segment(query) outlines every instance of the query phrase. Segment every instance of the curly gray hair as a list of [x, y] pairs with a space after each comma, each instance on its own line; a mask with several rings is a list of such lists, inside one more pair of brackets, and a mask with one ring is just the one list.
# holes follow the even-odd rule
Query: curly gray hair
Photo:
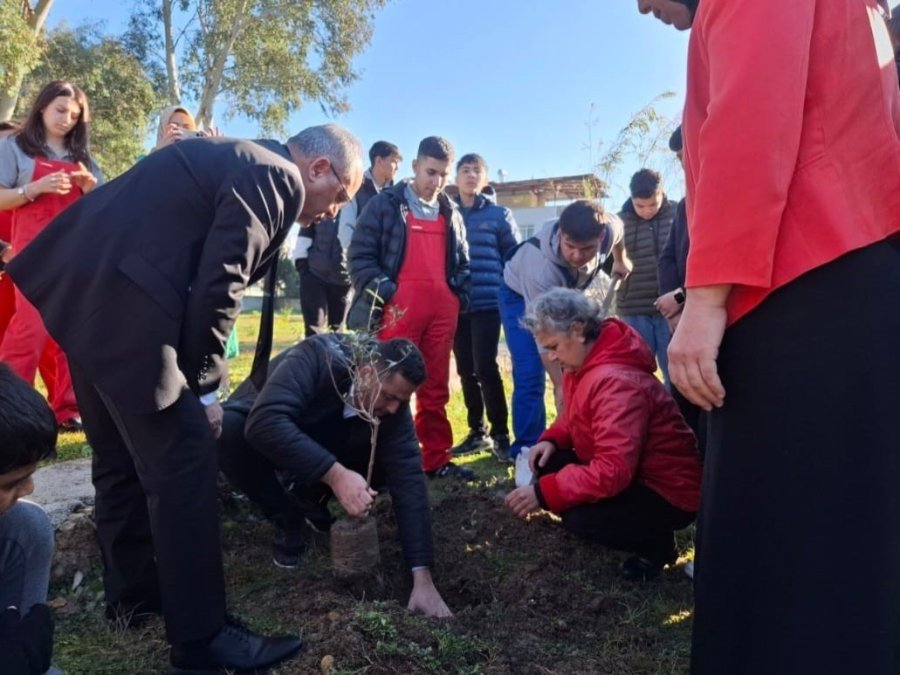
[[602, 322], [605, 318], [604, 313], [599, 303], [579, 292], [569, 289], [557, 288], [546, 292], [534, 300], [522, 320], [522, 325], [531, 332], [568, 333], [576, 323], [582, 325], [585, 338], [591, 340], [599, 336]]

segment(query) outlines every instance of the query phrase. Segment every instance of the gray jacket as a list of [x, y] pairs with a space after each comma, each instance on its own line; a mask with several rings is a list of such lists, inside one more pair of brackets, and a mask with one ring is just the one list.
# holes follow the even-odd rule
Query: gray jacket
[[622, 240], [622, 229], [620, 220], [614, 217], [611, 224], [604, 232], [598, 254], [590, 263], [576, 270], [568, 265], [559, 252], [559, 241], [558, 218], [545, 222], [531, 240], [526, 240], [516, 248], [504, 266], [503, 279], [506, 286], [523, 297], [528, 305], [537, 297], [552, 288], [564, 287], [582, 290], [588, 286], [610, 253], [614, 245]]

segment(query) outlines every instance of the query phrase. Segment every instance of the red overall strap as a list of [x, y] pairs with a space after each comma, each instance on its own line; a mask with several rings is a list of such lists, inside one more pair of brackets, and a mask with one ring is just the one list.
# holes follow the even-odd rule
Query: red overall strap
[[[42, 194], [37, 197], [34, 202], [28, 203], [15, 209], [13, 216], [12, 243], [16, 252], [20, 251], [38, 235], [51, 220], [81, 196], [82, 192], [78, 187], [73, 185], [71, 191], [66, 195], [54, 194]], [[32, 181], [36, 181], [50, 174], [60, 171], [64, 171], [70, 173], [80, 171], [80, 167], [73, 163], [36, 157]]]

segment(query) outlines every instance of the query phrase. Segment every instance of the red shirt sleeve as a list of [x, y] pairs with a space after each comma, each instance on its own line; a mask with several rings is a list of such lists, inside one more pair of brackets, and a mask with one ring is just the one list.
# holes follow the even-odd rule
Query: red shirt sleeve
[[729, 283], [768, 288], [771, 284], [775, 246], [800, 147], [811, 40], [816, 0], [703, 0], [694, 23], [689, 62], [688, 89], [685, 118], [690, 245], [687, 272], [687, 287]]
[[601, 381], [590, 398], [590, 432], [593, 448], [576, 448], [579, 457], [590, 456], [588, 463], [568, 465], [558, 472], [544, 476], [539, 481], [541, 492], [549, 508], [558, 513], [582, 503], [592, 503], [618, 494], [633, 482], [647, 438], [649, 419], [649, 404], [643, 392], [630, 380], [623, 378], [614, 378]]

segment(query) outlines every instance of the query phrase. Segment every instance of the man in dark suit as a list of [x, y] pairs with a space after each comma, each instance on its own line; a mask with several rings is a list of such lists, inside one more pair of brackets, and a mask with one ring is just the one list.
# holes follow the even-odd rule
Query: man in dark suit
[[63, 213], [6, 267], [12, 279], [40, 311], [48, 329], [68, 355], [87, 436], [94, 452], [95, 517], [104, 561], [107, 616], [163, 613], [174, 671], [265, 668], [292, 655], [302, 647], [299, 639], [259, 637], [226, 615], [216, 493], [216, 437], [221, 432], [222, 412], [215, 395], [224, 371], [224, 348], [248, 285], [258, 281], [277, 260], [280, 245], [295, 220], [305, 226], [322, 217], [334, 217], [340, 205], [352, 198], [363, 178], [359, 142], [336, 124], [308, 129], [282, 143], [215, 138], [184, 141], [153, 153], [123, 175], [89, 194]]

